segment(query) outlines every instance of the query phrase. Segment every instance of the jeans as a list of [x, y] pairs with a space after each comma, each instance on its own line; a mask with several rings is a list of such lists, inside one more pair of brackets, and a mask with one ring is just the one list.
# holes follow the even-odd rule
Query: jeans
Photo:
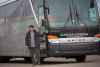
[[38, 48], [33, 47], [29, 47], [30, 55], [32, 59], [32, 63], [35, 64], [40, 64], [40, 49]]

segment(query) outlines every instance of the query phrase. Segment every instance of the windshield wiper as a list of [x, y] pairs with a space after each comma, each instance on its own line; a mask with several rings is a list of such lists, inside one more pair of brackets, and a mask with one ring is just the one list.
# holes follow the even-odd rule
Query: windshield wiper
[[[68, 21], [71, 21], [71, 22], [73, 25], [78, 23], [77, 22], [76, 19], [77, 21], [79, 16], [77, 11], [74, 7], [73, 11], [72, 9], [73, 8], [70, 4], [69, 7], [69, 14], [67, 20], [67, 22], [64, 24], [66, 25]], [[73, 16], [73, 14], [74, 14], [74, 15]]]
[[79, 16], [79, 12], [76, 6], [74, 8], [75, 12], [75, 16], [77, 21], [76, 20], [76, 24], [79, 24], [80, 17]]
[[73, 24], [79, 24], [79, 18], [80, 20], [79, 15], [76, 5], [75, 5], [73, 0], [72, 1], [73, 13], [74, 14], [73, 17]]
[[[71, 21], [73, 23], [72, 19], [73, 21], [72, 14], [71, 5], [68, 5], [68, 9], [67, 12], [68, 12], [67, 15], [66, 21], [64, 25], [66, 28], [67, 23]], [[69, 13], [68, 11], [69, 10]]]
[[69, 4], [69, 9], [70, 15], [69, 16], [71, 17], [69, 17], [72, 23], [73, 23], [73, 19], [72, 12], [71, 6]]
[[67, 17], [67, 22], [64, 24], [66, 25], [68, 21], [71, 21], [72, 24], [75, 25], [79, 24], [80, 20], [79, 12], [76, 6], [73, 1], [73, 0], [72, 1], [72, 5], [71, 3], [68, 7], [69, 11], [68, 19]]

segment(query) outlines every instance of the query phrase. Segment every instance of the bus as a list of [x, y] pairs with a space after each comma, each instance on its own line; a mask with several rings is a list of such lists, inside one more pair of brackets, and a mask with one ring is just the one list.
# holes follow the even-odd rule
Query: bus
[[43, 25], [41, 27], [43, 33], [44, 30], [44, 35], [46, 40], [45, 41], [46, 47], [47, 57], [61, 57], [70, 58], [74, 58], [79, 62], [84, 62], [86, 58], [87, 55], [99, 55], [100, 53], [100, 25], [99, 16], [98, 5], [97, 0], [43, 0], [43, 6], [41, 7], [39, 7], [39, 17], [42, 22]]
[[[3, 60], [9, 61], [10, 58], [22, 57], [26, 59], [24, 60], [31, 61], [31, 58], [29, 50], [28, 49], [26, 45], [25, 47], [25, 38], [26, 28], [30, 25], [34, 25], [36, 29], [40, 34], [40, 58], [41, 62], [44, 58], [53, 57], [57, 57], [74, 58], [79, 62], [84, 62], [86, 58], [87, 55], [99, 55], [100, 53], [100, 30], [99, 11], [98, 0], [8, 0], [2, 0], [0, 3], [0, 62], [5, 61]], [[39, 58], [35, 58], [36, 60]], [[8, 9], [9, 7], [9, 11]]]

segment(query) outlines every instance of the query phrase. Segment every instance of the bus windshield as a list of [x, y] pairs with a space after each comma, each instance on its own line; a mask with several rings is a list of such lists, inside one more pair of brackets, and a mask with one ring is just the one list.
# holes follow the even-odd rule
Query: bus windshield
[[98, 15], [96, 7], [96, 0], [48, 0], [50, 11], [50, 13], [48, 17], [50, 24], [49, 22], [51, 28], [52, 27], [65, 27], [68, 26], [66, 27], [71, 26], [80, 26], [80, 25], [95, 26], [96, 25], [97, 13]]

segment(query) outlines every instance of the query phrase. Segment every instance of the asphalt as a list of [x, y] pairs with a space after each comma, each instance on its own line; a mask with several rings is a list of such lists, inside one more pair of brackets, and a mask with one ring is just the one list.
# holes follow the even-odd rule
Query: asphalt
[[[45, 62], [43, 62], [39, 65], [33, 66], [34, 67], [100, 67], [100, 56], [99, 55], [95, 55], [93, 56], [87, 56], [86, 62], [82, 63], [78, 63], [74, 60], [76, 59], [72, 59], [58, 58], [47, 58], [43, 61]], [[23, 61], [23, 59], [20, 60], [20, 59], [16, 60], [15, 60], [11, 62], [5, 63], [0, 63], [0, 67], [32, 67], [32, 64], [31, 63], [27, 63]]]

